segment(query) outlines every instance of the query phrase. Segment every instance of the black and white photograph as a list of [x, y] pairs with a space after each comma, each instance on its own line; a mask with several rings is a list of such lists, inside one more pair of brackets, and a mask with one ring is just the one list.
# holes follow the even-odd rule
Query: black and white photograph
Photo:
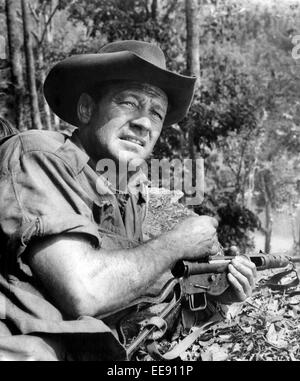
[[197, 364], [233, 362], [296, 362], [300, 358], [300, 0], [0, 0], [0, 362], [97, 362], [106, 366], [102, 375], [141, 378], [146, 375], [187, 376], [198, 374]]

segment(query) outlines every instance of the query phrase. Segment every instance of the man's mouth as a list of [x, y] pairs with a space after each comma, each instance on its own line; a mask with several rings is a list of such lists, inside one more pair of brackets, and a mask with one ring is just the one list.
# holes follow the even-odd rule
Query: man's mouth
[[128, 135], [126, 135], [119, 138], [122, 140], [123, 140], [133, 143], [137, 144], [143, 147], [144, 145], [145, 147], [146, 142], [142, 139]]

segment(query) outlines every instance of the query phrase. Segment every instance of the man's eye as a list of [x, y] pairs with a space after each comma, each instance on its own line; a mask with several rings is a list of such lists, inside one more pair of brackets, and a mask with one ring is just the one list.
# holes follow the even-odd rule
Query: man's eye
[[134, 103], [136, 102], [128, 101], [125, 101], [121, 102], [121, 104], [126, 105], [130, 107], [134, 107], [138, 106]]
[[156, 118], [160, 120], [163, 120], [163, 115], [160, 113], [154, 110], [153, 109], [152, 113], [154, 116]]

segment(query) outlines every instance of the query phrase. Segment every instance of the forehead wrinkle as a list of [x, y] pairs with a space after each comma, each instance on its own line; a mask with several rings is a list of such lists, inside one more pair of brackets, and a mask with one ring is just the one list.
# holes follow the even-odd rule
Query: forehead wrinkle
[[[166, 104], [167, 106], [168, 102], [168, 99], [166, 94], [160, 89], [149, 84], [136, 82], [138, 83], [132, 82], [123, 82], [125, 83], [121, 83], [117, 84], [110, 89], [113, 91], [113, 98], [117, 99], [119, 97], [124, 93], [127, 95], [132, 95], [141, 98], [142, 94], [143, 93], [147, 95], [149, 95], [152, 99], [153, 100], [157, 100], [157, 105], [161, 106], [161, 105], [160, 101], [163, 100]], [[159, 98], [160, 99], [155, 99], [155, 98]]]

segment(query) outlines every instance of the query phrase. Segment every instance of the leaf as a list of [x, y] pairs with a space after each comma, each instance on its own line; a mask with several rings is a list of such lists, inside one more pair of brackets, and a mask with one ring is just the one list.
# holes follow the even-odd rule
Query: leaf
[[212, 358], [212, 352], [209, 350], [205, 350], [207, 351], [203, 351], [201, 354], [201, 360], [204, 361], [213, 361]]
[[292, 351], [289, 351], [289, 353], [291, 361], [300, 361], [296, 359]]
[[269, 303], [268, 308], [268, 312], [277, 312], [278, 310], [278, 304], [279, 304], [277, 299], [274, 299]]
[[278, 316], [274, 315], [272, 316], [268, 315], [266, 320], [270, 323], [273, 323], [283, 320], [284, 316], [283, 318], [283, 315], [276, 315]]
[[236, 352], [240, 352], [241, 350], [241, 345], [239, 343], [235, 343], [233, 347], [231, 352], [233, 353]]
[[201, 354], [202, 361], [223, 361], [227, 360], [229, 356], [228, 354], [228, 350], [222, 346], [222, 347], [215, 343], [216, 344], [214, 344]]
[[239, 303], [234, 303], [234, 304], [227, 306], [226, 317], [228, 319], [232, 319], [234, 318], [241, 313], [243, 306], [243, 304]]
[[198, 341], [198, 344], [202, 346], [203, 347], [211, 346], [215, 341], [215, 338], [211, 338], [210, 340], [204, 341]]
[[240, 326], [241, 329], [247, 334], [254, 332], [254, 327], [250, 326]]
[[199, 352], [200, 352], [201, 349], [199, 345], [195, 345], [195, 343], [192, 347], [191, 351], [194, 353]]
[[224, 342], [231, 342], [232, 340], [232, 335], [228, 334], [220, 334], [218, 337], [219, 341]]
[[296, 305], [300, 303], [300, 295], [295, 295], [297, 296], [294, 296], [290, 298], [289, 299], [287, 304], [290, 305]]
[[285, 335], [285, 333], [283, 329], [278, 332], [277, 332], [274, 324], [272, 323], [270, 326], [266, 335], [266, 340], [269, 344], [273, 345], [278, 348], [286, 348], [288, 345], [288, 343], [285, 339], [284, 341]]

